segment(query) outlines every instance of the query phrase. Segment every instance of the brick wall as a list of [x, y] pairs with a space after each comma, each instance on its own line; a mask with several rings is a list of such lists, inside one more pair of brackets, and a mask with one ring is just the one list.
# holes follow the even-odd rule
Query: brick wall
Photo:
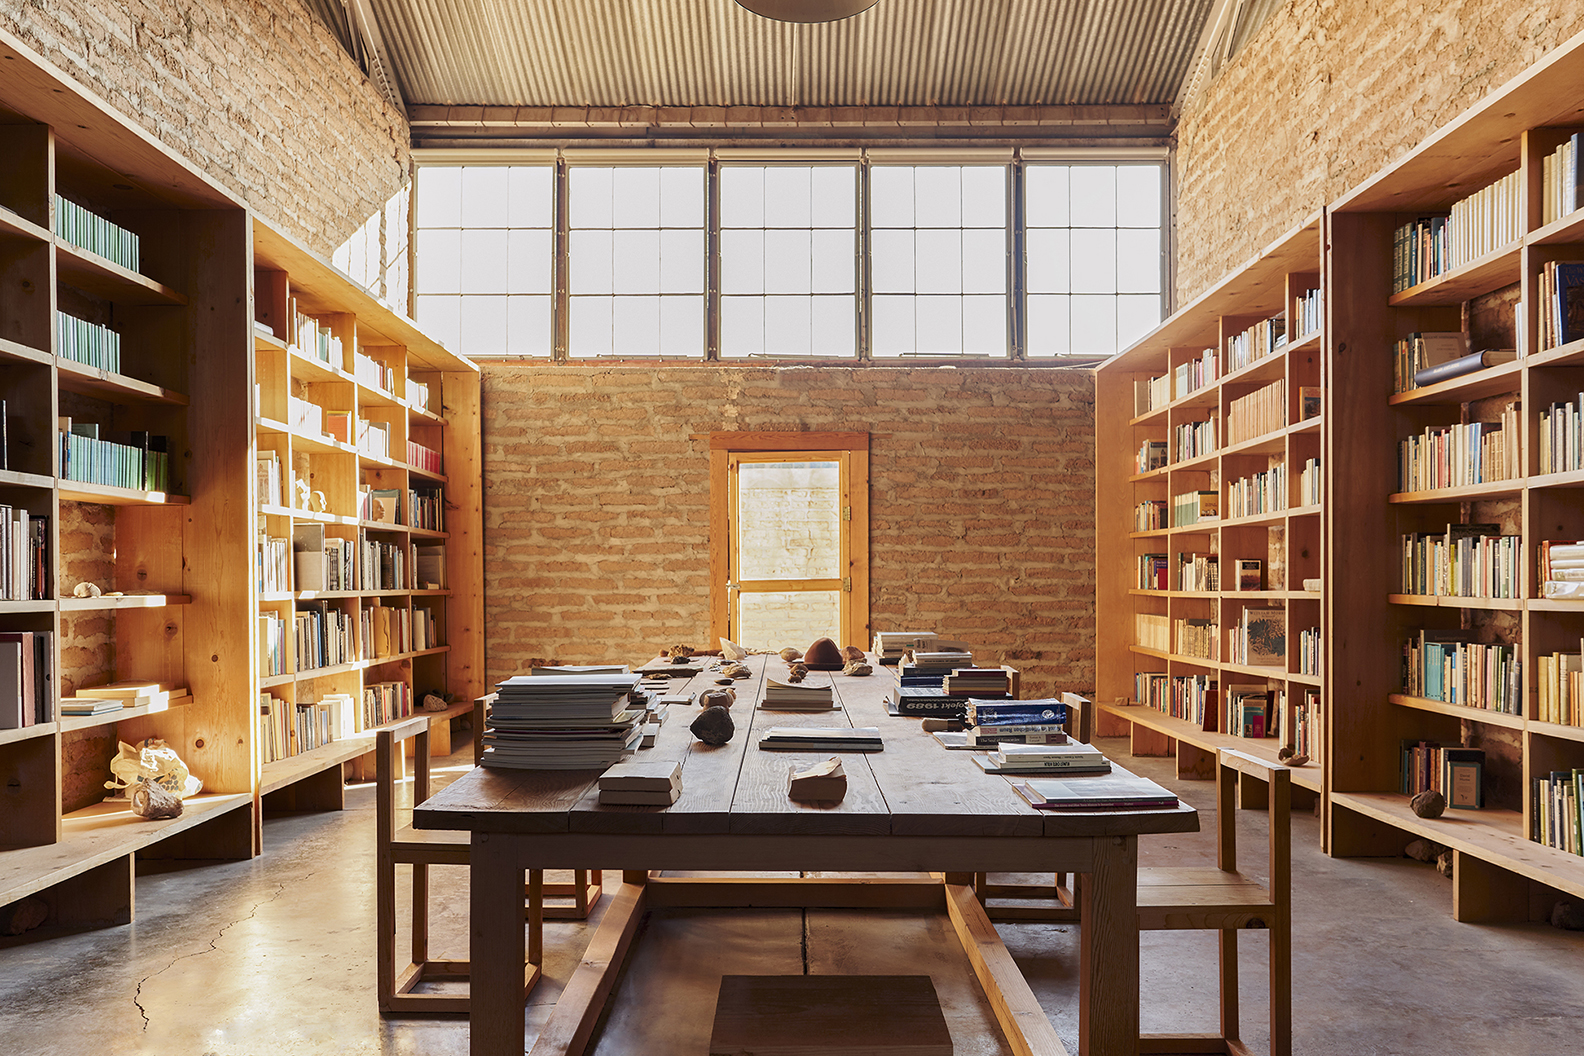
[[0, 0], [0, 26], [283, 228], [327, 258], [405, 185], [409, 154], [407, 122], [383, 97], [300, 0], [47, 0]]
[[1080, 370], [959, 368], [674, 366], [665, 368], [489, 363], [484, 366], [484, 425], [487, 647], [491, 681], [512, 675], [533, 656], [569, 662], [638, 661], [672, 642], [704, 647], [708, 636], [709, 484], [707, 443], [692, 437], [725, 430], [870, 431], [870, 471], [871, 622], [876, 630], [934, 629], [983, 646], [982, 659], [1010, 662], [1026, 672], [1025, 694], [1086, 690], [1093, 685], [1093, 374]]
[[1570, 0], [1468, 0], [1438, 3], [1415, 0], [1293, 0], [1270, 18], [1259, 34], [1186, 109], [1178, 131], [1178, 303], [1183, 303], [1286, 230], [1398, 158], [1446, 122], [1584, 28], [1584, 7]]

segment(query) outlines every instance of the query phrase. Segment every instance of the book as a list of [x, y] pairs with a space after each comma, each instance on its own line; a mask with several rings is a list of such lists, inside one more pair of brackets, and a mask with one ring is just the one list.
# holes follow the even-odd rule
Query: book
[[1178, 799], [1173, 793], [1154, 782], [1115, 767], [1110, 774], [1069, 778], [1032, 777], [1011, 783], [1015, 790], [1032, 806], [1040, 810], [1073, 811], [1131, 809], [1138, 810], [1172, 809], [1178, 807]]
[[82, 697], [62, 698], [59, 710], [62, 717], [92, 716], [121, 711], [124, 706], [120, 699], [105, 699]]
[[788, 684], [767, 678], [764, 698], [758, 707], [762, 710], [797, 711], [804, 712], [833, 710], [839, 707], [834, 699], [831, 685]]
[[969, 702], [966, 713], [969, 721], [975, 726], [1044, 725], [1060, 727], [1067, 721], [1067, 704], [1059, 698], [1043, 698], [1037, 699], [1006, 701], [974, 699]]
[[1257, 559], [1240, 559], [1235, 562], [1239, 591], [1258, 591], [1263, 589], [1263, 568], [1262, 561]]
[[30, 683], [24, 668], [24, 658], [30, 670], [33, 658], [30, 650], [25, 650], [20, 642], [0, 641], [0, 730], [19, 729], [31, 725], [34, 714]]
[[815, 751], [841, 750], [854, 751], [875, 751], [884, 750], [879, 728], [823, 727], [771, 727], [762, 734], [758, 743], [761, 750], [792, 750]]
[[1416, 387], [1423, 387], [1471, 373], [1489, 367], [1514, 362], [1517, 358], [1517, 349], [1490, 349], [1450, 359], [1414, 372], [1413, 380]]
[[974, 762], [989, 774], [1050, 773], [1105, 773], [1111, 770], [1111, 763], [1092, 745], [1073, 742], [1059, 745], [1002, 745], [995, 751], [974, 758]]
[[601, 790], [614, 789], [659, 791], [682, 788], [681, 763], [669, 760], [656, 761], [629, 761], [617, 763], [606, 770], [598, 780], [598, 786]]

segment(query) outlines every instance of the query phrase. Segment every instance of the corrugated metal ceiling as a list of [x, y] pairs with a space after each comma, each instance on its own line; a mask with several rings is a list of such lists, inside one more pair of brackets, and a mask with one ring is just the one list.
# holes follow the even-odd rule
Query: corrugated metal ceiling
[[[731, 0], [368, 0], [407, 104], [539, 106], [899, 106], [1036, 105], [1170, 103], [1189, 69], [1212, 0], [882, 0], [870, 11], [838, 23], [794, 26], [753, 16]], [[348, 25], [341, 0], [308, 0], [321, 18], [345, 36]]]

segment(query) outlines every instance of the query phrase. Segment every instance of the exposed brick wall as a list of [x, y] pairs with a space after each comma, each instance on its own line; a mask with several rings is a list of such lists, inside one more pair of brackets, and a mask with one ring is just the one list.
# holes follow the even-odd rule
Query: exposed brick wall
[[409, 155], [407, 122], [391, 107], [300, 0], [0, 0], [0, 25], [291, 234], [327, 258], [406, 184]]
[[707, 443], [690, 437], [723, 430], [870, 431], [870, 471], [871, 622], [876, 630], [933, 629], [983, 646], [982, 659], [1010, 662], [1025, 671], [1025, 695], [1093, 686], [1093, 374], [1081, 370], [694, 366], [636, 367], [485, 363], [483, 380], [488, 658], [491, 681], [513, 675], [533, 656], [569, 662], [639, 661], [669, 643], [708, 644], [709, 480]]
[[1178, 131], [1178, 303], [1183, 303], [1308, 215], [1360, 183], [1584, 27], [1584, 6], [1570, 0], [1448, 0], [1294, 0], [1271, 16], [1259, 34], [1186, 109]]

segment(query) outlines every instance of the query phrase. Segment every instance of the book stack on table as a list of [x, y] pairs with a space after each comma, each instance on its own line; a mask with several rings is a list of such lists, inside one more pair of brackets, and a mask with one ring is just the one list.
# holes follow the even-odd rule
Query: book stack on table
[[878, 727], [857, 728], [845, 727], [771, 727], [760, 736], [759, 747], [763, 750], [784, 750], [813, 752], [828, 751], [880, 751], [884, 748]]
[[951, 650], [931, 652], [915, 652], [912, 658], [901, 660], [896, 672], [897, 687], [888, 695], [886, 706], [890, 714], [960, 718], [971, 700], [983, 698], [1007, 698], [1011, 692], [1010, 674], [1002, 668], [979, 668], [974, 666], [972, 654], [966, 651]]
[[1054, 745], [1066, 743], [1067, 705], [1057, 697], [1018, 701], [973, 699], [966, 705], [965, 718], [970, 727], [966, 739], [968, 747], [992, 747], [1005, 744]]
[[484, 734], [485, 749], [482, 766], [561, 770], [609, 767], [640, 745], [646, 711], [633, 697], [642, 676], [624, 673], [517, 676], [497, 684], [498, 694]]
[[630, 762], [615, 764], [598, 779], [599, 803], [606, 805], [648, 805], [669, 806], [676, 801], [682, 791], [681, 764], [674, 761]]
[[838, 706], [834, 700], [831, 685], [784, 684], [773, 679], [767, 679], [764, 698], [759, 707], [764, 710], [808, 712], [833, 710]]
[[988, 773], [1008, 775], [1068, 776], [1084, 774], [1101, 774], [1110, 772], [1112, 763], [1094, 746], [1077, 742], [1063, 744], [1042, 745], [1008, 744], [1000, 746], [996, 751], [974, 756], [974, 762]]
[[872, 649], [882, 665], [894, 666], [909, 652], [916, 649], [933, 649], [939, 638], [934, 632], [875, 632]]
[[1015, 790], [1036, 809], [1052, 811], [1141, 810], [1171, 809], [1178, 807], [1178, 799], [1173, 793], [1154, 782], [1117, 767], [1112, 773], [1071, 778], [1035, 777], [1011, 782]]

